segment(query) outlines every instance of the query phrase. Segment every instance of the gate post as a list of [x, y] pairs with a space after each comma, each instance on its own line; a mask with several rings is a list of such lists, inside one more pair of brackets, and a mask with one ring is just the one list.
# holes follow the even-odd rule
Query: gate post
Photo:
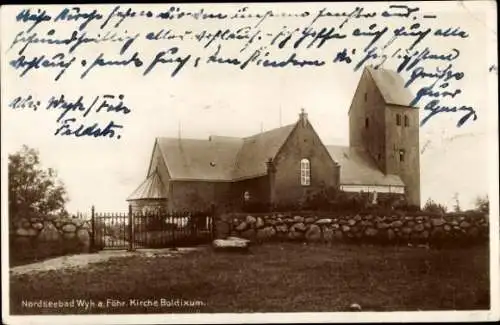
[[95, 239], [96, 235], [95, 218], [95, 208], [93, 204], [91, 207], [91, 229], [92, 229], [90, 241], [90, 250], [91, 252], [95, 252], [96, 250]]
[[210, 240], [214, 240], [216, 237], [216, 222], [215, 218], [216, 212], [216, 208], [215, 204], [211, 204], [210, 222], [211, 228], [211, 236]]
[[132, 212], [132, 208], [131, 204], [129, 204], [128, 209], [128, 218], [129, 242], [129, 246], [128, 250], [130, 251], [134, 251], [135, 249], [134, 245], [135, 239], [134, 219], [133, 213]]

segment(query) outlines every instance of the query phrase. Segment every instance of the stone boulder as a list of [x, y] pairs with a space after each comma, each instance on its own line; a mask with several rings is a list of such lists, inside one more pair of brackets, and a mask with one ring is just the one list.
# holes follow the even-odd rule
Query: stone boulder
[[265, 224], [264, 223], [263, 219], [261, 217], [257, 217], [257, 218], [256, 222], [255, 227], [259, 229], [260, 228], [264, 227]]
[[292, 229], [290, 229], [290, 231], [288, 233], [288, 238], [292, 240], [296, 240], [303, 239], [304, 233], [299, 231], [296, 231]]
[[69, 240], [74, 239], [76, 236], [77, 235], [73, 232], [67, 232], [63, 233], [63, 238]]
[[377, 229], [371, 228], [367, 228], [365, 231], [365, 235], [369, 237], [373, 237], [377, 235], [378, 233]]
[[334, 236], [335, 240], [342, 240], [343, 236], [343, 232], [339, 230], [335, 230], [337, 231], [334, 231]]
[[390, 227], [390, 225], [384, 222], [377, 223], [377, 228], [382, 229], [386, 229]]
[[237, 237], [229, 237], [225, 239], [217, 239], [212, 242], [212, 244], [213, 248], [217, 251], [232, 251], [247, 252], [249, 248], [250, 244], [249, 240]]
[[362, 307], [358, 304], [356, 303], [354, 303], [350, 305], [349, 308], [350, 311], [362, 311]]
[[401, 220], [397, 220], [393, 222], [392, 222], [391, 226], [394, 228], [398, 228], [402, 226], [403, 226], [403, 222], [399, 221]]
[[326, 242], [331, 242], [333, 239], [334, 235], [334, 231], [332, 229], [325, 227], [324, 226], [322, 231], [323, 235], [323, 240]]
[[445, 221], [446, 220], [442, 219], [435, 218], [431, 220], [433, 226], [436, 227], [441, 226], [445, 224]]
[[242, 231], [246, 229], [247, 227], [247, 223], [244, 221], [242, 222], [238, 225], [237, 225], [235, 229], [238, 231]]
[[31, 228], [25, 229], [27, 228], [19, 228], [18, 230], [17, 228], [16, 234], [19, 236], [33, 237], [37, 235], [38, 233], [39, 232], [35, 229]]
[[87, 246], [89, 245], [90, 241], [90, 237], [89, 232], [85, 229], [80, 229], [76, 232], [76, 236], [81, 243]]
[[301, 223], [304, 222], [304, 217], [300, 216], [294, 216], [293, 219], [293, 221], [297, 223]]
[[43, 224], [41, 222], [37, 222], [33, 224], [32, 223], [32, 227], [37, 230], [41, 230], [43, 228]]
[[392, 229], [388, 229], [387, 232], [387, 239], [390, 241], [394, 240], [396, 238], [396, 234], [395, 233]]
[[314, 217], [307, 217], [304, 222], [307, 224], [309, 224], [314, 223], [315, 219]]
[[317, 241], [321, 240], [321, 230], [319, 226], [317, 225], [311, 225], [307, 231], [306, 230], [305, 236], [308, 241]]
[[295, 223], [297, 224], [293, 224], [289, 229], [289, 232], [304, 232], [306, 229], [306, 225], [302, 223]]
[[276, 234], [276, 230], [272, 227], [266, 227], [258, 230], [256, 235], [257, 239], [262, 240], [271, 238]]
[[288, 229], [287, 225], [283, 224], [276, 226], [277, 233], [278, 232], [285, 233], [289, 230]]
[[424, 231], [425, 227], [423, 224], [417, 224], [414, 228], [415, 231], [420, 232]]
[[75, 232], [77, 227], [75, 225], [71, 223], [68, 223], [63, 226], [62, 225], [62, 230], [67, 233], [70, 233]]
[[321, 225], [331, 224], [332, 223], [332, 219], [326, 218], [322, 218], [324, 219], [321, 219], [317, 221], [316, 220], [316, 224]]
[[250, 239], [254, 239], [256, 235], [256, 230], [250, 228], [240, 233], [240, 235], [244, 238]]
[[56, 241], [60, 239], [60, 233], [57, 229], [53, 224], [52, 222], [46, 222], [44, 225], [43, 229], [41, 230], [39, 234], [38, 239], [44, 241]]
[[245, 220], [247, 224], [251, 225], [256, 223], [257, 221], [258, 220], [254, 217], [250, 215], [248, 215]]
[[465, 221], [463, 221], [460, 223], [460, 227], [465, 229], [470, 227], [471, 226], [469, 222]]

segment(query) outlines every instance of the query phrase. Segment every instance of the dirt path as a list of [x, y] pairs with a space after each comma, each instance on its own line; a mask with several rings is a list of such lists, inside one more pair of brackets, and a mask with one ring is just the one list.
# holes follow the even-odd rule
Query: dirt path
[[125, 251], [125, 250], [108, 251], [104, 250], [97, 253], [71, 255], [58, 257], [35, 263], [18, 266], [10, 268], [10, 275], [16, 275], [37, 272], [42, 272], [51, 270], [55, 270], [71, 268], [78, 268], [87, 267], [89, 264], [103, 262], [113, 258], [120, 258], [137, 255], [140, 255], [153, 258], [158, 257], [168, 257], [184, 253], [198, 249], [199, 248], [179, 248], [175, 250], [170, 249], [141, 249], [134, 252]]

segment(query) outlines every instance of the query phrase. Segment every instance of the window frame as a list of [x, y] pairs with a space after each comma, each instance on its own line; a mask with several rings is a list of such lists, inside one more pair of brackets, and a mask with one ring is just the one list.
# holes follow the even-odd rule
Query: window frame
[[400, 149], [399, 152], [399, 162], [405, 162], [405, 155], [406, 153], [404, 149]]
[[300, 184], [303, 186], [310, 186], [311, 182], [311, 167], [310, 160], [307, 158], [302, 158], [300, 161]]
[[409, 127], [409, 119], [408, 115], [405, 114], [404, 117], [404, 127]]
[[396, 116], [396, 124], [397, 126], [401, 126], [402, 123], [401, 118], [401, 114], [397, 113]]

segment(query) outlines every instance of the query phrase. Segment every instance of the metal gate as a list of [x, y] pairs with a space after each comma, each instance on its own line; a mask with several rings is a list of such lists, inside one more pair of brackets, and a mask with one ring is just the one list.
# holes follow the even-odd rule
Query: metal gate
[[134, 250], [140, 248], [158, 248], [192, 246], [210, 242], [213, 238], [214, 230], [214, 216], [212, 211], [180, 212], [164, 212], [132, 213], [130, 207], [128, 213], [96, 213], [94, 208], [92, 208], [92, 237], [91, 239], [93, 250], [112, 249], [123, 249]]

